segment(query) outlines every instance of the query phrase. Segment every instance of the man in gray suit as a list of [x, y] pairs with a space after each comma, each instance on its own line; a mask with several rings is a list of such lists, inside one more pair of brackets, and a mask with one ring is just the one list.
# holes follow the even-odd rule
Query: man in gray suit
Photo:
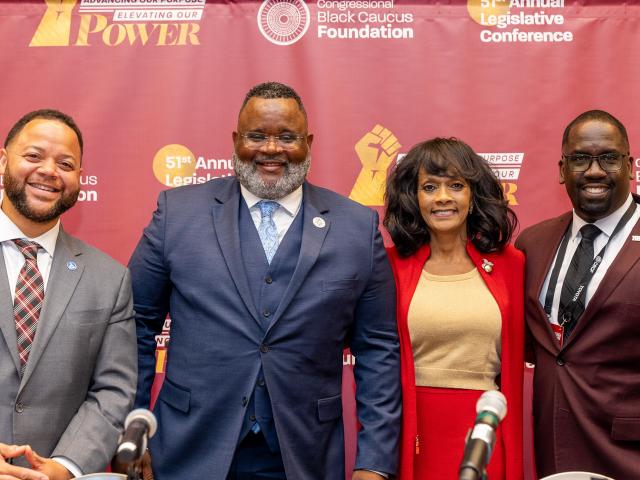
[[114, 453], [125, 416], [132, 405], [137, 377], [135, 332], [129, 274], [125, 268], [104, 254], [63, 232], [59, 216], [74, 205], [79, 194], [82, 151], [82, 134], [70, 117], [56, 110], [39, 110], [25, 115], [10, 131], [0, 153], [0, 172], [3, 176], [4, 190], [0, 213], [0, 366], [0, 443], [0, 479], [59, 480], [103, 470]]

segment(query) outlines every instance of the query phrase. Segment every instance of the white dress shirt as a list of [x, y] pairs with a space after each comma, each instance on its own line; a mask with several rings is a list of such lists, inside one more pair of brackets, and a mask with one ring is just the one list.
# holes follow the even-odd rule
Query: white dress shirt
[[[42, 247], [38, 249], [37, 258], [38, 268], [43, 278], [44, 286], [46, 292], [47, 285], [60, 226], [59, 220], [50, 230], [35, 238], [30, 238], [23, 233], [7, 216], [0, 208], [0, 238], [7, 274], [8, 282], [11, 287], [15, 287], [20, 271], [25, 263], [25, 259], [19, 249], [12, 241], [14, 239], [26, 239], [36, 242]], [[12, 302], [15, 297], [15, 288], [11, 288]]]
[[[640, 210], [636, 204], [635, 212], [626, 224], [610, 241], [604, 254], [602, 262], [588, 285], [585, 296], [585, 310], [607, 271], [621, 250], [636, 223], [640, 217]], [[558, 324], [558, 313], [562, 287], [572, 258], [581, 240], [580, 228], [588, 223], [577, 215], [574, 209], [573, 217], [568, 244], [555, 288], [550, 321], [554, 324]], [[611, 234], [633, 200], [630, 194], [625, 203], [618, 209], [605, 218], [593, 222], [602, 232], [594, 241], [594, 255], [598, 254], [611, 238]], [[539, 295], [540, 303], [544, 306], [551, 274], [556, 263], [558, 252], [556, 252], [553, 263], [546, 277]]]
[[[294, 191], [282, 198], [273, 201], [277, 202], [280, 206], [273, 213], [272, 218], [276, 226], [278, 234], [278, 244], [280, 244], [300, 209], [303, 195], [302, 185]], [[258, 201], [266, 200], [255, 195], [241, 185], [241, 193], [251, 213], [252, 219], [257, 229], [261, 222], [261, 214], [260, 209], [257, 205]]]
[[[38, 243], [42, 247], [38, 249], [37, 258], [38, 268], [42, 276], [46, 295], [46, 290], [56, 244], [60, 228], [60, 223], [59, 221], [48, 231], [37, 237], [31, 238], [24, 234], [9, 218], [0, 208], [0, 241], [6, 269], [8, 283], [11, 288], [12, 302], [15, 300], [15, 286], [17, 282], [19, 274], [25, 262], [25, 258], [18, 248], [12, 241], [14, 239], [27, 239]], [[57, 456], [52, 459], [61, 464], [71, 472], [74, 477], [78, 477], [82, 475], [80, 468], [72, 461], [66, 457]]]

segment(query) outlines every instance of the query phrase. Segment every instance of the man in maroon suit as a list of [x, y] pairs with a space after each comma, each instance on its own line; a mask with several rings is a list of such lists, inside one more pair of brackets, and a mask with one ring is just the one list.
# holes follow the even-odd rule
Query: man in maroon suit
[[528, 361], [535, 363], [533, 408], [534, 416], [536, 466], [540, 477], [564, 471], [591, 471], [623, 480], [640, 479], [640, 261], [640, 211], [637, 207], [640, 197], [631, 194], [632, 162], [626, 128], [615, 118], [605, 111], [593, 110], [581, 114], [568, 125], [563, 136], [561, 159], [559, 163], [560, 183], [564, 184], [574, 210], [528, 228], [519, 236], [516, 246], [525, 252], [527, 258], [525, 307], [529, 339]]

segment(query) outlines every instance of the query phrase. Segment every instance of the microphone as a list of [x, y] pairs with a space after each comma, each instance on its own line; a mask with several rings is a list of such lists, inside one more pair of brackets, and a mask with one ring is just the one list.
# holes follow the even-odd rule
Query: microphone
[[155, 433], [157, 429], [157, 422], [153, 413], [149, 410], [140, 408], [132, 411], [127, 415], [124, 425], [125, 430], [117, 449], [116, 453], [117, 461], [128, 464], [141, 459], [147, 447], [147, 439], [152, 437]]
[[480, 480], [486, 478], [485, 467], [489, 463], [496, 437], [495, 432], [499, 424], [504, 418], [507, 412], [507, 404], [505, 396], [500, 391], [486, 391], [480, 397], [476, 405], [477, 414], [473, 428], [468, 434], [463, 457], [459, 470], [459, 480]]

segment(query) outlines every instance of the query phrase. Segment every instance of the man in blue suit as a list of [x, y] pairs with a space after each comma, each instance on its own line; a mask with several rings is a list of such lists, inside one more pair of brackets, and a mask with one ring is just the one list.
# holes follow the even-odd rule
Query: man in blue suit
[[131, 259], [139, 352], [138, 406], [148, 406], [154, 371], [155, 335], [159, 333], [168, 312], [172, 321], [166, 376], [155, 407], [160, 429], [149, 445], [156, 480], [194, 479], [237, 480], [247, 479], [336, 480], [344, 477], [344, 448], [341, 389], [343, 348], [350, 347], [357, 359], [355, 371], [358, 418], [361, 425], [353, 480], [384, 479], [396, 473], [400, 415], [399, 352], [395, 320], [395, 290], [374, 211], [305, 181], [313, 136], [308, 133], [306, 113], [298, 95], [288, 85], [267, 82], [251, 89], [244, 100], [233, 137], [235, 176], [161, 192], [156, 210]]

